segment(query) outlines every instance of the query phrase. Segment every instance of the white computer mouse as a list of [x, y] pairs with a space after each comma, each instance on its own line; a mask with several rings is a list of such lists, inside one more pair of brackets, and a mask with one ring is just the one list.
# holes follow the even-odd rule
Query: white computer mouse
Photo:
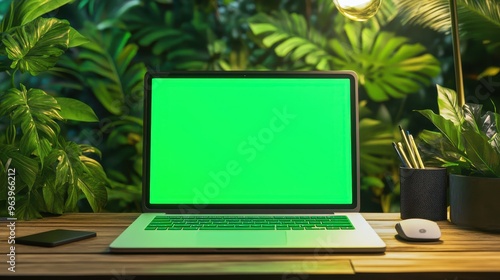
[[402, 239], [410, 241], [437, 241], [441, 236], [441, 232], [439, 227], [437, 223], [433, 221], [424, 219], [414, 218], [409, 219], [397, 223], [395, 227], [398, 234]]

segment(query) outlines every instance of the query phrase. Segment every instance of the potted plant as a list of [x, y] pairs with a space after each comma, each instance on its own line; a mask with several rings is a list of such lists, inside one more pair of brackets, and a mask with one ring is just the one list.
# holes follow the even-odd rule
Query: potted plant
[[0, 210], [3, 216], [14, 216], [21, 219], [29, 219], [41, 217], [41, 213], [50, 213], [59, 214], [78, 210], [77, 203], [81, 197], [85, 197], [94, 211], [99, 211], [107, 201], [107, 178], [101, 165], [93, 158], [92, 154], [99, 156], [100, 152], [95, 147], [79, 144], [66, 140], [62, 135], [59, 123], [66, 120], [92, 122], [99, 121], [89, 106], [75, 99], [53, 96], [38, 88], [31, 88], [27, 85], [32, 79], [28, 76], [35, 76], [47, 71], [54, 66], [60, 56], [69, 48], [85, 43], [86, 39], [70, 26], [68, 21], [50, 17], [41, 17], [71, 1], [69, 0], [52, 1], [40, 0], [17, 0], [11, 2], [10, 9], [0, 22], [0, 74], [3, 82], [8, 82], [7, 89], [0, 91], [0, 200], [4, 206]]
[[481, 104], [465, 104], [459, 107], [456, 92], [437, 85], [439, 115], [430, 110], [422, 110], [418, 111], [435, 125], [439, 132], [424, 131], [418, 136], [422, 141], [421, 145], [423, 156], [437, 164], [448, 168], [449, 172], [450, 214], [451, 221], [457, 225], [471, 227], [484, 230], [500, 231], [500, 205], [498, 201], [500, 194], [500, 117], [498, 113], [489, 111], [483, 114]]

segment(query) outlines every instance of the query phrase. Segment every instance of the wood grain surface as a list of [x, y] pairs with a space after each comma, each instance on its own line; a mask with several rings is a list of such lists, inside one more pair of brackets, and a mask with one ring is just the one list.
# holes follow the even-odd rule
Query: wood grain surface
[[32, 221], [17, 221], [16, 226], [16, 236], [22, 236], [59, 228], [97, 232], [97, 237], [52, 248], [16, 245], [16, 273], [8, 272], [7, 255], [10, 245], [7, 244], [8, 232], [5, 226], [0, 231], [0, 276], [28, 275], [35, 276], [51, 275], [76, 276], [107, 276], [102, 279], [136, 279], [134, 275], [206, 276], [257, 275], [266, 275], [278, 279], [309, 279], [315, 276], [341, 275], [347, 279], [363, 278], [370, 279], [404, 279], [410, 275], [433, 279], [500, 279], [500, 234], [490, 233], [460, 228], [447, 221], [438, 222], [442, 232], [441, 240], [437, 242], [410, 243], [396, 239], [395, 225], [399, 220], [399, 213], [363, 213], [363, 215], [386, 243], [388, 248], [385, 254], [336, 254], [317, 256], [310, 254], [123, 254], [109, 254], [108, 245], [140, 214], [98, 213], [69, 214]]

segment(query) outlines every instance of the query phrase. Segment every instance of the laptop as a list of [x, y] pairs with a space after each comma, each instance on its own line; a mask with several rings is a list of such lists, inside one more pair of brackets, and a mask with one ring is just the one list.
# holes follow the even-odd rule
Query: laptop
[[360, 193], [357, 80], [355, 72], [171, 72], [167, 73], [148, 73], [145, 77], [143, 189], [143, 213], [120, 235], [110, 245], [110, 252], [325, 252], [385, 252], [386, 245], [359, 213]]

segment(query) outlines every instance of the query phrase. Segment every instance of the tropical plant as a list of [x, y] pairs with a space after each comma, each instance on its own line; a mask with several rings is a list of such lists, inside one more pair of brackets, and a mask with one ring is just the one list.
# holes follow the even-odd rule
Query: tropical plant
[[[59, 122], [67, 120], [89, 122], [97, 122], [98, 120], [93, 110], [84, 103], [74, 99], [63, 97], [53, 97], [41, 89], [27, 87], [20, 81], [25, 77], [19, 73], [29, 73], [32, 77], [45, 72], [55, 65], [61, 55], [69, 48], [85, 44], [88, 40], [70, 26], [68, 21], [50, 17], [41, 17], [70, 2], [70, 0], [49, 1], [41, 0], [20, 0], [11, 2], [10, 8], [2, 20], [0, 27], [1, 42], [0, 47], [0, 69], [11, 78], [11, 88], [0, 93], [0, 119], [3, 123], [0, 127], [2, 131], [0, 142], [0, 159], [2, 170], [7, 167], [15, 171], [15, 209], [10, 213], [22, 219], [30, 219], [40, 217], [43, 212], [59, 214], [68, 211], [78, 211], [77, 203], [82, 196], [86, 198], [92, 209], [97, 212], [103, 208], [107, 200], [107, 178], [100, 163], [92, 157], [100, 155], [100, 151], [90, 145], [78, 144], [64, 139]], [[1, 180], [0, 185], [2, 196], [0, 200], [7, 201], [7, 180]]]
[[[431, 121], [440, 132], [423, 131], [420, 136], [424, 150], [432, 164], [446, 166], [455, 174], [495, 177], [500, 175], [499, 155], [500, 151], [498, 133], [498, 113], [488, 111], [482, 116], [482, 105], [476, 104], [478, 100], [462, 106], [458, 104], [456, 94], [453, 90], [438, 86], [438, 100], [439, 114], [435, 114], [430, 110], [420, 110], [419, 112]], [[482, 57], [488, 59], [487, 63], [491, 65], [491, 56], [484, 56], [485, 51], [491, 55], [497, 56], [500, 45], [498, 34], [500, 30], [500, 2], [496, 0], [473, 1], [469, 0], [456, 0], [459, 23], [460, 35], [467, 44], [462, 56], [465, 61], [477, 59], [476, 53], [481, 53]], [[421, 25], [442, 33], [450, 32], [451, 24], [449, 8], [450, 3], [446, 0], [420, 1], [398, 0], [397, 4], [405, 17], [406, 22]], [[478, 80], [488, 76], [494, 76], [499, 73], [500, 67], [494, 65], [479, 73], [466, 73], [467, 77], [473, 77]], [[478, 99], [471, 95], [465, 99]], [[478, 50], [475, 46], [479, 44], [482, 48]], [[493, 101], [491, 106], [497, 110]], [[470, 45], [477, 49], [470, 49]], [[476, 94], [479, 87], [475, 87]], [[472, 91], [466, 89], [466, 93]]]
[[[402, 120], [394, 120], [382, 103], [391, 99], [403, 99], [430, 84], [432, 78], [440, 74], [440, 64], [436, 58], [427, 52], [422, 44], [412, 43], [410, 39], [381, 29], [394, 19], [397, 13], [392, 1], [385, 1], [377, 16], [365, 23], [353, 22], [341, 16], [330, 1], [317, 1], [316, 20], [309, 20], [302, 14], [292, 13], [282, 10], [270, 14], [260, 13], [250, 19], [250, 27], [258, 43], [263, 48], [271, 50], [288, 65], [288, 69], [299, 70], [353, 70], [359, 75], [360, 95], [363, 99], [360, 104], [360, 141], [362, 184], [363, 189], [371, 189], [375, 196], [379, 198], [383, 210], [388, 211], [391, 207], [391, 200], [397, 196], [397, 185], [392, 178], [396, 178], [394, 154], [390, 147], [396, 136], [394, 126]], [[376, 107], [371, 102], [379, 103], [378, 117], [375, 117], [369, 108]]]
[[[378, 199], [378, 203], [383, 212], [391, 212], [393, 207], [393, 202], [400, 193], [392, 177], [397, 178], [394, 166], [394, 159], [390, 156], [394, 152], [390, 149], [391, 144], [394, 140], [394, 129], [393, 122], [386, 107], [381, 105], [376, 115], [367, 106], [367, 100], [362, 100], [359, 105], [359, 136], [361, 172], [361, 188], [368, 198], [370, 192], [373, 196]], [[371, 205], [365, 201], [362, 205], [362, 211], [366, 206], [368, 211], [370, 208], [366, 205]]]
[[157, 71], [178, 70], [231, 70], [225, 58], [226, 43], [218, 37], [212, 28], [212, 23], [207, 13], [203, 11], [203, 5], [213, 6], [208, 2], [204, 4], [190, 1], [173, 11], [168, 10], [159, 3], [149, 2], [142, 6], [133, 7], [123, 18], [127, 26], [132, 33], [132, 40], [150, 52], [144, 58], [149, 66]]
[[321, 70], [348, 69], [356, 71], [360, 78], [360, 84], [364, 86], [369, 97], [375, 101], [383, 101], [391, 97], [400, 98], [417, 91], [424, 85], [430, 83], [430, 79], [440, 73], [439, 62], [431, 55], [425, 53], [425, 47], [419, 44], [408, 44], [409, 39], [405, 37], [399, 37], [394, 34], [368, 27], [363, 27], [360, 23], [349, 22], [345, 23], [343, 32], [334, 38], [327, 38], [315, 29], [308, 26], [304, 16], [297, 14], [289, 14], [285, 10], [271, 16], [264, 14], [259, 14], [252, 18], [250, 26], [254, 34], [260, 36], [260, 41], [264, 47], [273, 49], [278, 56], [287, 58], [293, 61], [301, 61], [308, 65], [308, 69]]
[[[496, 0], [485, 0], [481, 1], [465, 0], [456, 0], [460, 35], [460, 37], [466, 43], [462, 49], [462, 58], [465, 64], [487, 65], [486, 69], [463, 69], [470, 73], [465, 73], [466, 78], [472, 78], [476, 80], [480, 80], [485, 77], [497, 76], [500, 72], [500, 66], [497, 61], [491, 57], [498, 57], [500, 49], [500, 39], [498, 35], [500, 31], [500, 1]], [[407, 23], [420, 25], [442, 33], [448, 33], [451, 27], [450, 4], [449, 0], [426, 0], [422, 1], [398, 0], [397, 5], [401, 11], [404, 19], [403, 23]], [[469, 83], [472, 87], [478, 84]], [[485, 57], [484, 53], [490, 54]], [[472, 102], [478, 103], [476, 99]]]
[[466, 103], [462, 107], [458, 104], [456, 92], [437, 85], [439, 114], [427, 109], [417, 111], [432, 122], [439, 132], [434, 132], [425, 130], [418, 136], [422, 141], [424, 155], [435, 164], [439, 164], [449, 169], [451, 173], [484, 177], [500, 177], [500, 114], [489, 111], [482, 115], [482, 105]]
[[[481, 1], [469, 0], [457, 0], [457, 9], [460, 26], [460, 35], [465, 39], [472, 39], [489, 44], [495, 45], [496, 47], [500, 46], [500, 39], [498, 35], [500, 32], [500, 2], [497, 0], [485, 0]], [[432, 29], [439, 32], [448, 33], [451, 27], [450, 6], [449, 0], [423, 0], [419, 1], [405, 0], [397, 0], [397, 5], [404, 16], [405, 20], [404, 22], [418, 24]]]
[[140, 48], [130, 40], [132, 34], [126, 30], [122, 19], [128, 10], [135, 7], [140, 1], [127, 1], [123, 7], [117, 8], [122, 1], [104, 1], [83, 0], [70, 6], [67, 13], [72, 14], [76, 8], [81, 11], [74, 20], [80, 27], [80, 32], [90, 41], [75, 52], [66, 54], [51, 71], [54, 77], [53, 84], [62, 85], [61, 91], [70, 96], [78, 92], [90, 94], [85, 97], [99, 109], [102, 116], [101, 120], [97, 126], [83, 128], [79, 127], [73, 128], [74, 138], [88, 142], [101, 148], [104, 155], [114, 155], [105, 158], [103, 162], [109, 181], [107, 210], [114, 211], [139, 211], [142, 186], [141, 178], [142, 174], [142, 133], [143, 127], [142, 118], [143, 80], [146, 70], [145, 64], [136, 58]]

